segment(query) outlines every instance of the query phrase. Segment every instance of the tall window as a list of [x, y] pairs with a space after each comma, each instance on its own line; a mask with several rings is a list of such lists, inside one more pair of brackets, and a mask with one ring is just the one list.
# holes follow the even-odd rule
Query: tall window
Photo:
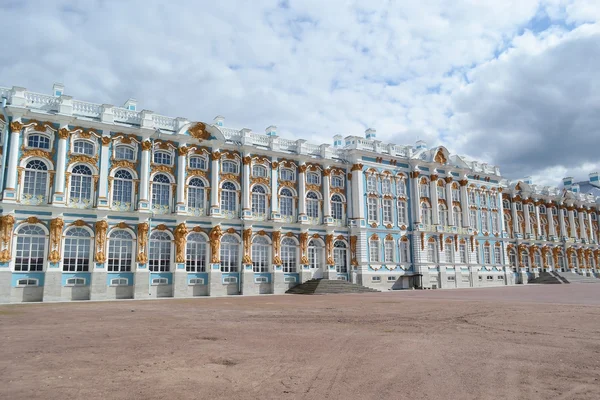
[[65, 235], [64, 245], [63, 268], [63, 272], [89, 272], [91, 238], [90, 234], [85, 228], [70, 228]]
[[516, 253], [514, 249], [510, 249], [512, 250], [509, 250], [509, 260], [510, 264], [512, 267], [516, 267], [517, 265], [517, 258]]
[[377, 199], [373, 197], [368, 197], [367, 202], [367, 211], [368, 221], [378, 221]]
[[334, 243], [333, 256], [336, 269], [337, 273], [347, 273], [347, 251], [346, 244], [342, 241], [339, 240]]
[[559, 268], [566, 268], [565, 262], [565, 258], [563, 253], [560, 251], [557, 258]]
[[131, 234], [124, 230], [114, 230], [109, 234], [108, 247], [108, 253], [107, 268], [108, 272], [130, 272], [133, 259], [133, 248], [134, 240]]
[[197, 214], [202, 215], [204, 214], [205, 206], [206, 195], [205, 184], [203, 180], [199, 178], [192, 178], [189, 182], [188, 186], [187, 201], [188, 211]]
[[460, 201], [460, 191], [457, 187], [453, 187], [452, 190], [452, 201]]
[[81, 154], [85, 155], [92, 156], [94, 155], [95, 151], [94, 145], [90, 142], [86, 140], [75, 140], [73, 144], [73, 152], [77, 154]]
[[511, 209], [510, 204], [511, 203], [507, 200], [503, 200], [502, 203], [504, 211], [505, 210], [509, 210]]
[[344, 186], [344, 181], [343, 177], [334, 175], [332, 176], [331, 177], [331, 187], [338, 188], [343, 188]]
[[454, 225], [458, 227], [462, 227], [462, 223], [461, 212], [459, 208], [460, 207], [454, 206], [453, 209], [452, 214], [453, 212], [453, 219]]
[[449, 263], [453, 264], [454, 262], [454, 258], [453, 243], [451, 242], [447, 242], [444, 247], [445, 257], [446, 262]]
[[171, 183], [170, 179], [167, 175], [163, 174], [158, 174], [153, 177], [152, 188], [152, 205], [154, 209], [160, 209], [165, 211], [169, 211], [171, 192]]
[[480, 198], [480, 206], [482, 207], [486, 207], [488, 206], [487, 202], [488, 196], [486, 193], [481, 193]]
[[306, 176], [306, 180], [308, 184], [317, 185], [321, 184], [320, 183], [320, 175], [314, 172], [308, 172]]
[[482, 223], [481, 221], [482, 229], [483, 231], [488, 232], [489, 230], [489, 223], [488, 212], [486, 211], [482, 211], [481, 213]]
[[133, 176], [129, 171], [122, 169], [116, 171], [114, 177], [113, 181], [112, 198], [112, 205], [113, 207], [129, 209], [133, 202], [132, 198], [133, 196]]
[[39, 134], [30, 134], [28, 137], [27, 146], [30, 148], [36, 148], [43, 149], [47, 150], [50, 149], [50, 140], [47, 135]]
[[251, 203], [252, 211], [253, 215], [258, 216], [266, 216], [266, 191], [264, 187], [260, 185], [255, 185], [252, 189], [252, 194]]
[[310, 218], [319, 218], [319, 200], [317, 194], [311, 191], [307, 193], [306, 198], [306, 206], [307, 216]]
[[540, 251], [539, 250], [534, 252], [534, 266], [539, 268], [543, 266], [542, 263], [542, 259]]
[[225, 235], [221, 238], [220, 259], [221, 272], [238, 272], [239, 254], [239, 242], [235, 236], [231, 235]]
[[114, 159], [119, 160], [123, 160], [134, 161], [135, 159], [135, 154], [134, 149], [128, 146], [123, 145], [119, 145], [115, 147]]
[[24, 225], [19, 227], [16, 233], [15, 271], [26, 272], [43, 271], [44, 258], [46, 247], [46, 235], [44, 231], [41, 227], [34, 225]]
[[222, 162], [222, 171], [223, 173], [227, 173], [238, 174], [238, 165], [235, 161], [226, 160]]
[[308, 255], [310, 268], [320, 268], [322, 263], [323, 255], [323, 247], [320, 241], [313, 239], [311, 239], [308, 244]]
[[499, 232], [500, 230], [499, 217], [497, 212], [492, 212], [492, 228], [494, 232]]
[[206, 157], [202, 156], [191, 156], [189, 160], [189, 165], [190, 169], [201, 170], [206, 170], [207, 168], [207, 161]]
[[397, 185], [396, 187], [398, 196], [405, 196], [406, 194], [406, 183], [404, 179], [401, 179], [397, 181]]
[[222, 211], [235, 212], [237, 209], [237, 193], [236, 186], [231, 182], [225, 182], [222, 184], [221, 197], [221, 207]]
[[530, 265], [529, 260], [529, 256], [527, 252], [526, 251], [522, 251], [521, 254], [520, 262], [522, 267], [529, 268]]
[[370, 192], [374, 192], [378, 189], [376, 189], [377, 186], [376, 181], [376, 177], [373, 175], [369, 175], [367, 178], [367, 191]]
[[155, 231], [150, 235], [149, 248], [149, 270], [152, 272], [170, 272], [171, 254], [171, 249], [172, 245], [170, 236], [167, 233], [159, 231]]
[[267, 177], [267, 169], [265, 166], [261, 165], [254, 165], [252, 169], [252, 175], [256, 177]]
[[334, 194], [331, 198], [331, 207], [332, 215], [333, 219], [337, 220], [341, 220], [343, 219], [344, 211], [344, 203], [340, 195], [336, 194]]
[[547, 266], [550, 267], [554, 267], [553, 259], [552, 254], [549, 250], [546, 254], [545, 261]]
[[437, 243], [434, 241], [429, 241], [427, 247], [427, 260], [428, 262], [433, 263], [437, 262], [437, 254], [438, 256], [437, 249]]
[[282, 262], [283, 272], [291, 273], [296, 272], [297, 245], [294, 239], [288, 237], [281, 240], [281, 258]]
[[391, 180], [388, 178], [384, 178], [382, 181], [382, 193], [386, 194], [390, 194], [391, 192]]
[[283, 181], [293, 181], [295, 180], [295, 176], [294, 171], [288, 168], [282, 168], [280, 171], [280, 179]]
[[90, 168], [85, 165], [77, 165], [73, 167], [70, 186], [70, 203], [83, 203], [87, 205], [91, 205], [92, 199], [92, 172]]
[[439, 199], [445, 199], [446, 197], [445, 192], [445, 188], [442, 186], [437, 186], [437, 194]]
[[270, 245], [268, 239], [262, 236], [255, 236], [252, 242], [252, 254], [253, 272], [268, 272], [269, 260], [269, 255]]
[[206, 272], [207, 250], [207, 243], [206, 239], [201, 233], [194, 232], [187, 235], [186, 248], [186, 272]]
[[571, 252], [570, 261], [570, 265], [572, 268], [576, 268], [578, 267], [578, 263], [577, 256], [575, 251], [573, 251]]
[[439, 216], [439, 224], [443, 226], [447, 226], [448, 224], [448, 215], [447, 210], [445, 205], [441, 204], [440, 203], [438, 212]]
[[280, 190], [279, 200], [280, 212], [283, 217], [290, 217], [294, 216], [293, 195], [290, 189], [284, 188]]
[[494, 249], [494, 262], [497, 266], [498, 265], [502, 264], [502, 257], [501, 248], [498, 246], [497, 245]]
[[431, 209], [427, 203], [423, 202], [421, 205], [421, 215], [422, 223], [427, 225], [431, 225], [432, 221]]
[[407, 240], [401, 240], [400, 243], [400, 262], [403, 263], [408, 263], [410, 262], [409, 241]]
[[474, 190], [469, 190], [469, 204], [472, 205], [476, 205], [476, 194]]
[[167, 165], [172, 165], [172, 157], [170, 153], [165, 151], [155, 151], [154, 154], [153, 158], [153, 162], [156, 164]]
[[384, 199], [383, 202], [383, 223], [386, 224], [392, 224], [393, 222], [393, 211], [392, 200], [390, 199]]
[[460, 243], [459, 246], [459, 251], [460, 263], [462, 264], [466, 264], [467, 262], [467, 248], [466, 243]]
[[389, 263], [393, 263], [394, 261], [394, 242], [391, 240], [385, 240], [384, 243], [384, 262]]
[[422, 181], [420, 185], [420, 196], [428, 198], [430, 195], [430, 190], [429, 183], [426, 181]]
[[487, 265], [491, 264], [491, 250], [489, 246], [484, 246], [484, 263]]
[[399, 201], [398, 204], [398, 220], [399, 224], [406, 224], [408, 223], [407, 210], [407, 206], [405, 201]]
[[369, 256], [370, 262], [374, 262], [376, 263], [380, 262], [380, 253], [379, 240], [377, 239], [370, 239], [369, 244]]
[[474, 229], [478, 229], [478, 227], [477, 212], [475, 209], [471, 209], [469, 214], [470, 216], [471, 225]]
[[46, 164], [40, 160], [31, 160], [26, 164], [24, 172], [24, 180], [22, 192], [24, 198], [29, 199], [39, 199], [40, 201], [44, 201], [47, 193], [48, 169]]

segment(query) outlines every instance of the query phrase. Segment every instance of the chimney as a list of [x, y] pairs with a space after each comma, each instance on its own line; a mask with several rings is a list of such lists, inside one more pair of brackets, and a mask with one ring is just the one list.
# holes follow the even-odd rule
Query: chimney
[[369, 128], [365, 131], [365, 135], [367, 139], [376, 139], [376, 130], [371, 128]]
[[131, 111], [136, 111], [137, 107], [137, 100], [130, 98], [125, 103], [123, 107]]
[[336, 135], [333, 137], [334, 141], [334, 147], [337, 148], [342, 147], [342, 136], [340, 135]]
[[64, 85], [60, 83], [54, 83], [53, 88], [53, 94], [55, 97], [59, 97], [64, 94]]
[[265, 132], [267, 136], [277, 136], [277, 127], [272, 125], [265, 129]]
[[214, 125], [222, 127], [224, 124], [224, 120], [226, 119], [222, 116], [218, 115], [213, 119], [213, 123]]
[[573, 183], [573, 177], [566, 177], [561, 181], [563, 181], [563, 185], [565, 189], [570, 189]]

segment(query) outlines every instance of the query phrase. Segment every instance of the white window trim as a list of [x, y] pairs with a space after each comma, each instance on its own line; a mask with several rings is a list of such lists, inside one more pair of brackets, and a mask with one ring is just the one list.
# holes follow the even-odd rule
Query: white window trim
[[188, 284], [190, 286], [204, 285], [204, 279], [202, 278], [190, 278]]
[[86, 279], [84, 278], [78, 277], [74, 277], [72, 278], [68, 278], [65, 283], [65, 286], [70, 287], [75, 287], [86, 286]]
[[[128, 286], [129, 280], [126, 278], [113, 278], [115, 279], [111, 279], [110, 284], [111, 287]], [[123, 280], [126, 283], [122, 283]]]
[[[39, 281], [38, 279], [30, 278], [21, 278], [23, 279], [18, 279], [17, 282], [16, 287], [22, 288], [27, 287], [38, 287], [39, 285]], [[33, 283], [29, 284], [31, 283], [29, 282], [35, 282]], [[21, 282], [26, 281], [23, 283]]]
[[151, 285], [154, 286], [168, 285], [168, 279], [166, 278], [153, 278], [151, 282]]

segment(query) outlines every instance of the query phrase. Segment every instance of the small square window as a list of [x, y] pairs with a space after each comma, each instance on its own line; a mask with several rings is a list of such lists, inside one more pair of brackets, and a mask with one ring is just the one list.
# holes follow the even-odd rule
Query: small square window
[[447, 280], [450, 281], [455, 281], [455, 276], [447, 276]]
[[285, 277], [283, 282], [290, 283], [296, 282], [296, 278], [294, 277]]
[[127, 286], [128, 284], [128, 279], [126, 278], [114, 278], [116, 279], [112, 279], [110, 285], [113, 286]]
[[167, 285], [168, 283], [168, 279], [166, 278], [153, 278], [152, 281], [152, 285]]
[[377, 276], [373, 276], [372, 278], [371, 276], [371, 281], [374, 283], [380, 283], [381, 281], [381, 277]]
[[488, 280], [492, 280], [495, 278], [493, 276], [489, 275], [485, 278]]
[[223, 280], [223, 284], [234, 284], [238, 282], [237, 277], [224, 277]]
[[388, 282], [394, 282], [396, 281], [396, 277], [394, 276], [388, 276], [387, 279]]
[[189, 285], [191, 286], [196, 285], [204, 285], [204, 279], [202, 278], [191, 278], [189, 281]]
[[503, 276], [499, 275], [497, 276], [497, 280], [503, 280], [504, 279]]
[[255, 277], [255, 283], [266, 283], [268, 282], [268, 278], [266, 277]]
[[84, 278], [68, 278], [66, 281], [66, 286], [84, 286], [86, 282]]
[[19, 279], [17, 282], [17, 287], [38, 286], [38, 280], [36, 279]]

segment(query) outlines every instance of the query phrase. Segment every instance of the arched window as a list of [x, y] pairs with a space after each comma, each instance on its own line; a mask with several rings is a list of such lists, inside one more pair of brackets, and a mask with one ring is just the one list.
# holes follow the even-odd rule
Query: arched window
[[460, 228], [461, 226], [462, 228], [462, 222], [461, 211], [459, 207], [458, 206], [454, 206], [453, 209], [453, 221], [455, 225], [456, 226]]
[[311, 239], [308, 244], [308, 256], [310, 268], [314, 269], [316, 268], [320, 268], [323, 262], [323, 248], [322, 244], [319, 240]]
[[64, 244], [63, 267], [63, 272], [85, 272], [89, 271], [90, 258], [91, 236], [88, 230], [79, 227], [68, 229], [65, 235]]
[[422, 223], [427, 225], [431, 225], [432, 221], [431, 209], [427, 203], [423, 202], [422, 204], [421, 202], [421, 215]]
[[331, 187], [338, 188], [343, 188], [344, 186], [344, 178], [340, 176], [334, 175], [331, 178]]
[[206, 170], [207, 168], [207, 160], [205, 156], [201, 156], [195, 155], [196, 156], [191, 156], [189, 160], [189, 165], [190, 169], [199, 170]]
[[88, 166], [80, 164], [73, 167], [71, 175], [70, 186], [70, 203], [77, 203], [89, 207], [92, 205], [92, 171]]
[[502, 205], [503, 203], [503, 209], [506, 210], [510, 210], [511, 208], [510, 209], [510, 204], [508, 200], [503, 200]]
[[153, 209], [162, 211], [163, 212], [168, 212], [170, 208], [171, 188], [171, 180], [167, 175], [163, 174], [158, 174], [153, 177], [152, 188], [152, 205]]
[[527, 252], [522, 250], [520, 260], [521, 267], [528, 268], [529, 268], [530, 265], [529, 260], [529, 256]]
[[108, 247], [108, 253], [107, 268], [108, 272], [130, 272], [131, 270], [133, 259], [133, 254], [134, 238], [130, 233], [124, 230], [114, 230], [109, 234]]
[[472, 205], [476, 205], [476, 193], [473, 189], [469, 190], [469, 204]]
[[494, 262], [497, 266], [498, 265], [502, 264], [502, 250], [500, 246], [496, 245], [494, 249]]
[[391, 194], [391, 180], [388, 178], [384, 178], [382, 181], [382, 193], [387, 194]]
[[237, 189], [235, 185], [231, 182], [225, 182], [222, 184], [221, 197], [221, 211], [233, 213], [237, 211]]
[[454, 250], [452, 241], [445, 243], [444, 251], [445, 253], [445, 257], [446, 263], [448, 263], [452, 264], [455, 262], [454, 259]]
[[443, 226], [447, 226], [448, 224], [448, 213], [445, 205], [440, 203], [438, 211], [439, 219], [439, 224]]
[[433, 240], [429, 240], [427, 246], [427, 262], [432, 263], [436, 263], [438, 258], [437, 243]]
[[283, 168], [281, 169], [280, 170], [280, 179], [283, 181], [294, 181], [295, 179], [295, 175], [293, 170], [288, 168]]
[[310, 218], [314, 219], [318, 219], [320, 214], [320, 208], [319, 201], [318, 197], [316, 193], [312, 191], [311, 191], [307, 193], [306, 198], [306, 206], [307, 216]]
[[382, 202], [382, 207], [383, 223], [387, 225], [388, 224], [392, 224], [393, 222], [393, 209], [392, 200], [387, 198], [384, 198]]
[[28, 137], [27, 146], [30, 148], [37, 148], [47, 150], [51, 149], [50, 148], [50, 140], [48, 136], [43, 134], [29, 134]]
[[294, 198], [293, 194], [290, 189], [286, 188], [282, 188], [280, 192], [279, 199], [280, 211], [282, 218], [289, 218], [293, 217], [294, 213]]
[[379, 218], [378, 213], [378, 202], [377, 198], [373, 197], [368, 197], [367, 200], [367, 213], [368, 221], [371, 222], [378, 222]]
[[81, 154], [85, 155], [92, 156], [95, 154], [95, 148], [94, 144], [89, 141], [79, 139], [81, 140], [75, 140], [73, 144], [73, 152], [76, 154]]
[[43, 271], [44, 261], [44, 256], [46, 252], [46, 236], [45, 232], [41, 227], [34, 225], [24, 225], [19, 227], [16, 233], [15, 271], [26, 272]]
[[398, 196], [405, 196], [406, 194], [406, 183], [404, 179], [399, 179], [397, 182], [397, 188], [396, 186]]
[[386, 239], [385, 241], [384, 239], [384, 262], [387, 263], [392, 263], [395, 261], [394, 252], [394, 242], [391, 240]]
[[481, 215], [482, 223], [481, 221], [482, 229], [485, 232], [489, 232], [489, 221], [488, 212], [486, 211], [481, 211]]
[[400, 243], [400, 262], [403, 263], [409, 263], [410, 261], [410, 252], [409, 241], [407, 240], [401, 240]]
[[222, 162], [222, 171], [223, 173], [227, 173], [238, 174], [239, 172], [238, 167], [238, 163], [234, 161], [228, 160], [226, 160]]
[[510, 249], [509, 252], [509, 260], [510, 264], [512, 267], [516, 267], [517, 263], [517, 259], [516, 252], [514, 249]]
[[296, 260], [297, 246], [295, 240], [291, 238], [284, 238], [281, 242], [281, 257], [283, 269], [283, 272], [291, 273], [296, 272]]
[[320, 175], [314, 172], [308, 172], [306, 176], [306, 180], [308, 184], [319, 185], [320, 183]]
[[133, 203], [133, 176], [128, 170], [120, 169], [115, 172], [112, 187], [112, 207], [119, 209], [130, 210]]
[[344, 203], [341, 196], [337, 194], [334, 194], [331, 198], [331, 208], [332, 216], [334, 220], [343, 220], [344, 212]]
[[38, 203], [44, 202], [46, 199], [48, 176], [48, 168], [46, 164], [40, 160], [31, 160], [25, 165], [22, 195], [23, 199], [32, 201]]
[[499, 232], [500, 230], [500, 226], [498, 213], [494, 211], [491, 215], [492, 215], [492, 228], [494, 232]]
[[473, 209], [471, 209], [470, 212], [470, 216], [471, 226], [475, 229], [479, 229], [479, 225], [477, 215], [477, 210]]
[[225, 235], [221, 238], [220, 255], [220, 260], [221, 272], [238, 272], [239, 254], [239, 242], [237, 238], [233, 235]]
[[398, 222], [400, 225], [404, 225], [408, 224], [407, 206], [406, 201], [402, 200], [398, 202]]
[[488, 207], [488, 194], [486, 193], [481, 193], [480, 196], [480, 206], [483, 207]]
[[205, 185], [203, 180], [199, 178], [193, 178], [188, 182], [187, 204], [188, 208], [188, 212], [192, 213], [196, 215], [205, 215], [205, 204], [206, 196]]
[[194, 232], [187, 235], [186, 248], [186, 272], [206, 272], [207, 256], [207, 243], [206, 239], [201, 233]]
[[522, 211], [523, 207], [522, 208], [522, 203], [518, 202], [516, 203], [515, 204], [516, 210], [518, 211]]
[[463, 242], [459, 244], [459, 251], [460, 263], [463, 264], [467, 264], [468, 259], [467, 254], [467, 247], [466, 243]]
[[380, 243], [378, 238], [371, 238], [369, 241], [369, 256], [370, 262], [375, 263], [379, 263], [380, 261]]
[[172, 241], [168, 233], [159, 231], [155, 231], [150, 235], [149, 246], [149, 270], [152, 272], [169, 272], [170, 270]]
[[578, 264], [577, 255], [575, 251], [572, 251], [570, 257], [570, 267], [573, 268], [577, 268], [578, 266]]
[[541, 251], [537, 250], [534, 252], [534, 267], [538, 267], [538, 268], [543, 266], [542, 261]]
[[252, 195], [251, 202], [252, 212], [253, 216], [258, 217], [266, 217], [266, 201], [267, 203], [266, 195], [266, 191], [264, 187], [260, 185], [255, 185], [252, 189]]
[[346, 245], [342, 240], [338, 240], [334, 242], [334, 246], [333, 253], [334, 263], [336, 267], [336, 271], [339, 273], [347, 273], [348, 270], [347, 265], [347, 250]]
[[153, 161], [155, 164], [166, 165], [172, 165], [172, 154], [166, 151], [155, 151], [153, 157]]
[[420, 186], [419, 184], [420, 190], [420, 196], [423, 197], [429, 198], [430, 196], [430, 189], [429, 182], [425, 181], [427, 180], [422, 180]]
[[267, 177], [267, 169], [265, 166], [261, 165], [254, 165], [252, 169], [252, 175], [255, 177]]
[[540, 205], [539, 208], [539, 213], [542, 214], [546, 214], [547, 212], [546, 207], [544, 205]]
[[488, 246], [484, 246], [484, 264], [489, 265], [491, 264], [491, 248]]
[[562, 269], [565, 269], [566, 267], [565, 259], [564, 255], [562, 251], [560, 251], [559, 250], [557, 259], [558, 263], [558, 267]]
[[122, 160], [135, 161], [135, 152], [133, 148], [129, 146], [123, 145], [117, 145], [115, 148], [114, 158], [117, 160]]
[[376, 178], [374, 175], [369, 175], [367, 178], [367, 191], [370, 192], [376, 192], [377, 189]]
[[[437, 187], [437, 194], [439, 199], [446, 199], [446, 192], [444, 187], [439, 185]], [[444, 181], [439, 181], [442, 182]]]
[[269, 264], [269, 258], [270, 244], [267, 238], [263, 236], [255, 236], [252, 242], [252, 254], [253, 272], [268, 272]]
[[453, 184], [452, 191], [452, 201], [460, 201], [460, 192], [459, 188], [454, 185]]

